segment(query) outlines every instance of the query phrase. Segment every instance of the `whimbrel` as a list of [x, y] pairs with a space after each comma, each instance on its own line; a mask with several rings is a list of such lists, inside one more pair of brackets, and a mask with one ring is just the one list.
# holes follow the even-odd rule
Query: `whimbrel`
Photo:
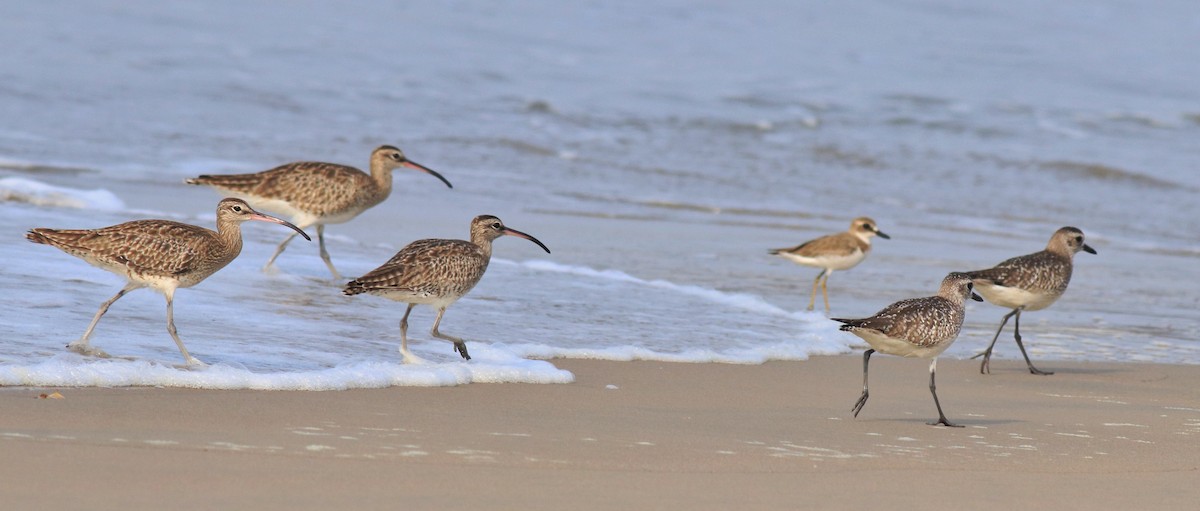
[[874, 220], [867, 217], [855, 218], [846, 232], [824, 236], [790, 248], [772, 249], [768, 253], [780, 256], [798, 264], [823, 268], [814, 281], [807, 310], [813, 311], [818, 284], [820, 284], [825, 304], [826, 314], [830, 311], [827, 289], [827, 281], [833, 270], [846, 270], [852, 268], [865, 259], [871, 248], [871, 237], [876, 236], [886, 239], [891, 239], [888, 235], [879, 230]]
[[998, 338], [1009, 318], [1015, 316], [1014, 329], [1014, 338], [1032, 374], [1049, 375], [1054, 373], [1036, 368], [1027, 353], [1019, 332], [1019, 320], [1022, 311], [1034, 311], [1049, 307], [1066, 291], [1073, 272], [1073, 256], [1081, 250], [1093, 254], [1098, 253], [1085, 243], [1083, 232], [1077, 228], [1068, 226], [1059, 229], [1053, 234], [1044, 250], [1034, 253], [1008, 259], [989, 269], [966, 272], [973, 280], [979, 293], [989, 302], [1012, 310], [1003, 317], [1001, 324], [987, 349], [974, 357], [983, 357], [980, 369], [982, 374], [990, 373], [990, 358]]
[[857, 319], [833, 319], [842, 323], [841, 330], [850, 332], [865, 340], [872, 347], [864, 352], [863, 363], [863, 392], [852, 409], [855, 418], [865, 405], [869, 395], [867, 381], [869, 358], [875, 352], [906, 357], [931, 358], [929, 387], [939, 414], [939, 420], [928, 424], [960, 427], [949, 422], [942, 411], [936, 392], [935, 381], [937, 357], [953, 343], [959, 334], [965, 314], [965, 301], [968, 297], [981, 302], [982, 298], [972, 292], [972, 280], [964, 273], [951, 273], [943, 279], [937, 295], [928, 297], [908, 299], [891, 304], [869, 318]]
[[453, 342], [455, 351], [468, 361], [470, 357], [463, 339], [439, 333], [438, 328], [447, 308], [470, 291], [480, 280], [488, 267], [492, 251], [492, 242], [503, 235], [514, 236], [530, 240], [550, 254], [549, 248], [532, 236], [505, 226], [498, 217], [487, 215], [480, 215], [473, 219], [470, 226], [470, 241], [451, 239], [424, 239], [410, 243], [380, 267], [346, 284], [343, 292], [347, 295], [369, 293], [408, 304], [400, 325], [402, 357], [406, 363], [420, 361], [407, 348], [408, 315], [416, 304], [427, 304], [438, 310], [431, 332], [434, 337]]
[[[407, 167], [431, 174], [452, 189], [451, 183], [438, 173], [407, 158], [401, 150], [393, 146], [385, 145], [373, 150], [370, 160], [370, 175], [347, 165], [309, 161], [289, 163], [259, 173], [230, 175], [205, 175], [185, 180], [187, 184], [211, 186], [224, 195], [242, 198], [256, 208], [287, 215], [301, 229], [317, 225], [320, 255], [335, 279], [341, 278], [325, 248], [324, 225], [348, 222], [366, 210], [384, 201], [392, 191], [392, 170], [401, 167]], [[269, 269], [295, 235], [291, 234], [282, 241], [264, 267]]]
[[109, 357], [106, 353], [89, 345], [90, 338], [99, 321], [113, 303], [130, 291], [147, 286], [164, 294], [166, 299], [167, 329], [189, 366], [205, 365], [189, 354], [177, 333], [173, 318], [173, 296], [176, 289], [194, 286], [222, 268], [236, 258], [242, 247], [240, 223], [251, 220], [271, 222], [287, 226], [309, 240], [308, 235], [291, 223], [257, 212], [241, 199], [225, 198], [217, 204], [217, 231], [167, 220], [139, 220], [97, 229], [66, 230], [43, 228], [31, 229], [26, 236], [29, 241], [53, 246], [98, 267], [126, 278], [128, 283], [114, 296], [102, 304], [82, 337], [66, 346], [73, 351], [90, 356]]

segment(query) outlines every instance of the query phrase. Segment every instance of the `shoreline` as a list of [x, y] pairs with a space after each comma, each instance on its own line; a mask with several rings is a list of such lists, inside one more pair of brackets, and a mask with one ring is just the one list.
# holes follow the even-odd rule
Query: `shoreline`
[[[926, 361], [874, 356], [871, 366], [871, 398], [857, 420], [848, 411], [861, 390], [861, 356], [842, 355], [756, 365], [702, 364], [552, 359], [552, 364], [575, 374], [574, 384], [475, 384], [453, 387], [401, 387], [324, 392], [126, 388], [0, 388], [0, 457], [0, 496], [15, 507], [123, 509], [172, 503], [173, 508], [319, 509], [348, 504], [357, 509], [473, 509], [495, 507], [598, 509], [616, 507], [713, 509], [748, 504], [761, 508], [857, 509], [883, 502], [901, 509], [1009, 509], [1025, 498], [1041, 506], [1090, 507], [1192, 505], [1200, 495], [1194, 484], [1200, 458], [1200, 366], [1044, 361], [1053, 376], [1031, 376], [1021, 360], [993, 360], [993, 375], [979, 375], [977, 360], [939, 360], [938, 393], [948, 418], [966, 428], [931, 427], [924, 423], [935, 418]], [[56, 391], [64, 399], [40, 399], [37, 395]]]

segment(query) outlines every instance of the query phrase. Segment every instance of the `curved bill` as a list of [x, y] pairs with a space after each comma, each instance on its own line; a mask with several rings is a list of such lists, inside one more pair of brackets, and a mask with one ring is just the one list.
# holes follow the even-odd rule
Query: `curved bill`
[[1097, 254], [1096, 250], [1091, 247], [1085, 243], [1082, 247], [1083, 250], [1091, 254]]
[[503, 227], [503, 234], [523, 238], [528, 240], [536, 244], [548, 254], [552, 252], [541, 242], [534, 237], [530, 235], [514, 229], [506, 227]]
[[255, 220], [278, 224], [286, 226], [294, 230], [306, 239], [306, 240], [311, 241], [311, 237], [301, 229], [295, 225], [287, 221], [268, 215], [258, 212], [254, 212], [247, 218], [250, 220]]
[[440, 180], [450, 188], [454, 188], [451, 183], [439, 173], [431, 169], [411, 160], [405, 160], [402, 164], [407, 167], [422, 171], [432, 175]]
[[891, 237], [883, 232], [883, 231], [876, 229], [875, 234], [880, 237], [884, 239], [891, 239]]

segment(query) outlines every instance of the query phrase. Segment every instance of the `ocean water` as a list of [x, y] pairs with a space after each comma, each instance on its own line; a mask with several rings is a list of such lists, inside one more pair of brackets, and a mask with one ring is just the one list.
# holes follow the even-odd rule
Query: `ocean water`
[[[1043, 248], [1052, 231], [1067, 224], [1082, 228], [1099, 255], [1080, 253], [1070, 290], [1053, 308], [1024, 315], [1023, 335], [1034, 359], [1050, 370], [1058, 359], [1199, 364], [1200, 182], [1200, 8], [1192, 2], [992, 2], [855, 0], [847, 2], [623, 2], [585, 5], [547, 1], [424, 3], [64, 2], [0, 3], [0, 260], [0, 385], [133, 385], [312, 390], [483, 382], [568, 383], [573, 375], [553, 366], [556, 356], [750, 364], [858, 351], [860, 343], [819, 312], [804, 311], [816, 269], [796, 266], [765, 252], [845, 229], [853, 216], [870, 215], [887, 234], [863, 264], [829, 279], [833, 316], [865, 316], [898, 299], [932, 294], [946, 272], [981, 268]], [[200, 173], [252, 172], [300, 159], [365, 166], [371, 149], [391, 143], [455, 183], [452, 190], [420, 173], [398, 171], [392, 198], [351, 222], [325, 230], [333, 260], [348, 277], [366, 273], [415, 238], [465, 238], [470, 218], [487, 212], [547, 243], [552, 255], [518, 238], [498, 239], [491, 268], [479, 286], [447, 312], [441, 330], [466, 338], [474, 360], [463, 363], [447, 343], [428, 336], [434, 312], [418, 307], [410, 321], [410, 347], [430, 363], [402, 366], [397, 348], [403, 305], [370, 296], [343, 297], [310, 244], [295, 240], [270, 274], [259, 270], [287, 229], [262, 223], [246, 225], [243, 255], [207, 281], [176, 293], [175, 322], [191, 353], [212, 365], [205, 370], [179, 370], [180, 355], [165, 331], [165, 301], [148, 290], [118, 300], [98, 327], [92, 343], [120, 358], [98, 360], [65, 351], [122, 280], [63, 253], [23, 240], [30, 227], [95, 228], [138, 218], [168, 218], [212, 227], [217, 193], [181, 182]], [[1005, 309], [972, 303], [962, 334], [946, 356], [967, 358], [987, 345]], [[1020, 358], [1008, 334], [998, 344], [997, 358]]]

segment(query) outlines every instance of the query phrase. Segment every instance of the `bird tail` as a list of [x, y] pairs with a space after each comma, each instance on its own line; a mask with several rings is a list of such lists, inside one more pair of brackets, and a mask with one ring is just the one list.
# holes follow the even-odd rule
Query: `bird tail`
[[43, 233], [49, 229], [41, 228], [36, 228], [28, 231], [25, 236], [28, 241], [35, 243], [52, 245], [52, 241]]
[[346, 284], [343, 290], [343, 294], [349, 296], [365, 293], [367, 292], [367, 288], [363, 283], [356, 279], [351, 281]]

